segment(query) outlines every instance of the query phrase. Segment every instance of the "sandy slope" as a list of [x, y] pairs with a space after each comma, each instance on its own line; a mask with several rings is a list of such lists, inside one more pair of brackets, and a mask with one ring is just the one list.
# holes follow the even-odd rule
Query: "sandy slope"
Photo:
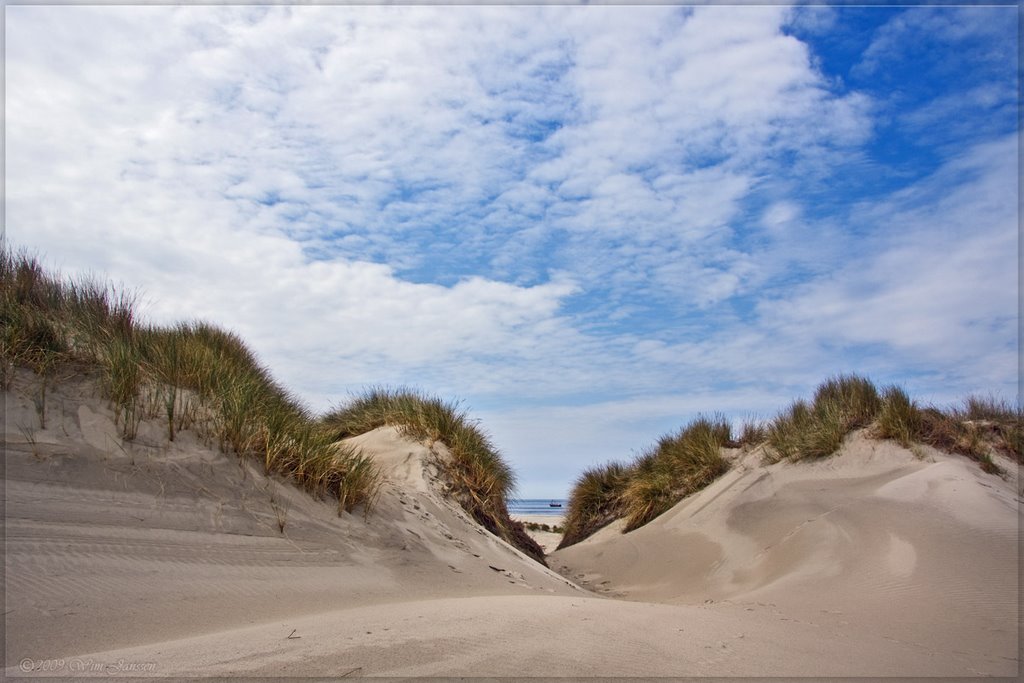
[[[620, 522], [550, 557], [549, 564], [598, 592], [628, 599], [681, 605], [704, 604], [727, 605], [783, 621], [813, 625], [819, 632], [840, 635], [852, 643], [878, 637], [907, 651], [926, 652], [949, 673], [1011, 675], [1018, 670], [1019, 569], [1019, 496], [1015, 465], [1001, 461], [1011, 474], [1005, 479], [983, 473], [974, 462], [926, 449], [920, 458], [890, 442], [872, 441], [860, 433], [850, 436], [839, 455], [819, 462], [760, 466], [760, 453], [751, 454], [714, 484], [642, 528], [623, 536]], [[893, 673], [913, 674], [921, 671], [893, 668]]]
[[[659, 675], [1008, 675], [1016, 671], [1015, 586], [1016, 519], [1012, 491], [1002, 482], [943, 459], [931, 466], [904, 457], [897, 465], [843, 460], [813, 465], [803, 479], [769, 467], [767, 480], [757, 468], [733, 474], [648, 527], [626, 537], [609, 534], [558, 554], [555, 561], [608, 592], [623, 592], [630, 600], [614, 600], [581, 590], [481, 529], [440, 495], [432, 460], [440, 455], [385, 428], [353, 440], [385, 466], [389, 477], [376, 510], [368, 517], [337, 514], [335, 507], [262, 475], [258, 467], [210, 449], [187, 432], [168, 445], [158, 420], [144, 426], [134, 443], [122, 442], [93, 379], [67, 376], [49, 391], [45, 431], [31, 400], [35, 381], [23, 374], [5, 398], [6, 677], [20, 676], [22, 660], [47, 675], [319, 675], [334, 676]], [[778, 553], [758, 545], [774, 538]]]
[[[462, 510], [448, 503], [429, 486], [431, 451], [386, 429], [353, 440], [371, 451], [386, 465], [390, 479], [372, 515], [337, 515], [336, 505], [316, 501], [292, 486], [263, 476], [257, 464], [211, 450], [187, 432], [168, 444], [160, 421], [144, 424], [134, 444], [120, 440], [110, 412], [91, 379], [70, 378], [49, 390], [45, 431], [31, 398], [37, 387], [24, 374], [5, 397], [6, 664], [17, 664], [23, 657], [42, 660], [211, 633], [329, 611], [413, 600], [499, 594], [580, 594], [579, 590], [474, 524]], [[279, 528], [279, 512], [286, 517], [284, 533]]]

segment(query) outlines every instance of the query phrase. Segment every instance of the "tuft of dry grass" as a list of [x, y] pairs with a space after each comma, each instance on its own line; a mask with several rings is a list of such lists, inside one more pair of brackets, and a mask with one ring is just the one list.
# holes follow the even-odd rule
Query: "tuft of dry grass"
[[980, 430], [971, 422], [963, 420], [954, 411], [944, 412], [932, 406], [922, 411], [922, 426], [920, 438], [924, 442], [941, 450], [965, 455], [982, 463], [983, 469], [985, 468], [984, 460], [991, 460], [987, 445], [982, 442]]
[[850, 375], [831, 379], [819, 387], [812, 404], [797, 400], [789, 410], [777, 417], [769, 427], [770, 461], [822, 457], [835, 453], [850, 430], [871, 425], [873, 437], [895, 440], [908, 449], [916, 443], [925, 443], [943, 451], [963, 455], [977, 461], [985, 472], [998, 474], [1002, 471], [992, 458], [993, 452], [1001, 453], [1022, 463], [1022, 411], [996, 398], [968, 397], [961, 406], [944, 410], [934, 407], [920, 408], [900, 387], [886, 387], [880, 395], [867, 378]]
[[654, 447], [643, 453], [629, 466], [613, 463], [585, 471], [577, 481], [570, 495], [564, 535], [559, 548], [568, 547], [586, 538], [615, 519], [625, 517], [627, 532], [640, 527], [664, 512], [684, 498], [704, 488], [729, 468], [720, 450], [731, 442], [731, 425], [721, 416], [712, 418], [700, 417], [675, 434], [663, 436]]
[[921, 412], [917, 405], [901, 387], [891, 386], [883, 390], [881, 408], [878, 415], [875, 431], [875, 435], [879, 438], [896, 440], [903, 447], [910, 448], [913, 442], [920, 440], [922, 432], [922, 419]]
[[969, 396], [963, 403], [962, 407], [951, 411], [962, 419], [974, 421], [987, 421], [1002, 424], [1020, 421], [1024, 415], [1021, 410], [1014, 407], [1008, 402], [992, 396], [983, 397], [979, 396]]
[[882, 400], [875, 386], [869, 379], [854, 374], [837, 376], [827, 380], [818, 387], [812, 403], [796, 400], [788, 410], [775, 418], [768, 428], [768, 442], [773, 451], [767, 458], [771, 462], [783, 459], [796, 460], [825, 457], [836, 452], [847, 434], [855, 429], [869, 425], [882, 408]]
[[60, 308], [62, 304], [59, 284], [43, 270], [38, 261], [25, 252], [15, 254], [3, 241], [0, 251], [0, 336], [0, 350], [3, 356], [3, 386], [9, 386], [12, 369], [17, 366], [30, 368], [37, 374], [45, 378], [53, 368], [68, 357], [69, 348], [58, 321], [49, 312]]
[[679, 499], [675, 494], [674, 482], [666, 464], [658, 462], [652, 452], [649, 459], [642, 462], [636, 469], [633, 476], [623, 495], [623, 502], [625, 525], [624, 531], [631, 531], [645, 524], [669, 509]]
[[745, 449], [752, 449], [766, 442], [768, 438], [769, 432], [768, 425], [762, 420], [754, 418], [747, 418], [741, 425], [738, 445]]
[[636, 462], [630, 484], [623, 494], [627, 531], [638, 528], [667, 510], [680, 500], [705, 487], [729, 468], [720, 450], [731, 442], [731, 426], [723, 417], [699, 417], [676, 434], [662, 437], [654, 448], [640, 457]]
[[833, 376], [821, 384], [816, 390], [814, 398], [814, 407], [831, 406], [836, 407], [850, 430], [870, 424], [881, 408], [881, 398], [871, 379], [855, 374]]
[[527, 535], [521, 524], [511, 521], [508, 512], [508, 501], [515, 487], [515, 475], [488, 436], [460, 405], [408, 388], [393, 389], [378, 387], [372, 388], [324, 416], [321, 423], [338, 439], [361, 434], [386, 425], [399, 426], [406, 435], [415, 439], [446, 444], [452, 458], [438, 461], [449, 487], [449, 493], [478, 523], [544, 564], [544, 553], [538, 544]]
[[622, 516], [624, 508], [623, 497], [631, 477], [631, 468], [620, 463], [613, 462], [587, 469], [578, 477], [570, 494], [564, 526], [564, 535], [558, 548], [570, 546], [586, 538], [612, 521]]
[[993, 453], [1002, 453], [1019, 463], [1024, 462], [1021, 452], [1021, 434], [1022, 412], [1006, 402], [994, 398], [968, 397], [962, 405], [944, 410], [932, 406], [922, 409], [900, 389], [890, 386], [883, 394], [883, 405], [875, 426], [876, 436], [895, 440], [907, 448], [916, 442], [925, 443], [943, 451], [963, 455], [977, 461], [982, 469], [989, 473], [1000, 474], [1001, 470], [992, 457]]

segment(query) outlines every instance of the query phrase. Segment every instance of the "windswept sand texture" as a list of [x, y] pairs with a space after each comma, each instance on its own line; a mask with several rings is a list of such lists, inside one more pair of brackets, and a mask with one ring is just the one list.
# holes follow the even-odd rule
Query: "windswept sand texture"
[[68, 372], [48, 392], [46, 429], [39, 429], [35, 377], [21, 373], [5, 397], [6, 677], [20, 677], [22, 660], [41, 668], [38, 675], [286, 676], [702, 676], [1015, 675], [1017, 671], [1017, 496], [1014, 484], [981, 472], [968, 461], [930, 452], [923, 461], [893, 446], [856, 439], [842, 456], [814, 464], [759, 466], [750, 459], [709, 488], [642, 529], [622, 537], [613, 528], [551, 557], [550, 564], [584, 580], [596, 593], [585, 592], [489, 534], [443, 498], [433, 461], [445, 451], [409, 442], [387, 427], [351, 440], [384, 465], [389, 477], [372, 515], [337, 515], [336, 506], [263, 475], [258, 465], [209, 448], [188, 431], [168, 444], [160, 420], [144, 423], [134, 443], [123, 442], [93, 378]]

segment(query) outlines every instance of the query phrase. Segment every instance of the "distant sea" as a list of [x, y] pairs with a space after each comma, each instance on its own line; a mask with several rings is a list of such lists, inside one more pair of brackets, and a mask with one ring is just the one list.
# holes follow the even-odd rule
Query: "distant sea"
[[[512, 499], [509, 504], [509, 513], [512, 515], [550, 515], [554, 516], [564, 514], [567, 507], [567, 500], [563, 499]], [[550, 507], [550, 503], [559, 503], [562, 507]]]

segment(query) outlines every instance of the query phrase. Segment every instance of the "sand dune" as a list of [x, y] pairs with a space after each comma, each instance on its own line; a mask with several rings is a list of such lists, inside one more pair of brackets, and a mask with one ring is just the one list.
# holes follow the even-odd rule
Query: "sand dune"
[[624, 536], [610, 528], [549, 560], [593, 590], [584, 590], [497, 539], [443, 497], [435, 463], [445, 449], [412, 443], [388, 427], [351, 440], [383, 465], [389, 478], [372, 515], [337, 515], [336, 507], [263, 474], [257, 465], [213, 450], [186, 431], [168, 444], [158, 421], [144, 423], [135, 442], [123, 442], [92, 377], [66, 377], [48, 392], [46, 430], [31, 399], [34, 379], [23, 373], [5, 397], [6, 675], [110, 676], [119, 675], [199, 676], [675, 676], [1014, 675], [1017, 670], [1017, 495], [1013, 484], [982, 473], [967, 462], [932, 453], [924, 462], [894, 447], [864, 442], [840, 457], [811, 465], [742, 466], [643, 529]]
[[462, 510], [447, 502], [430, 485], [430, 449], [399, 437], [394, 429], [383, 429], [355, 440], [386, 464], [390, 478], [372, 515], [337, 515], [336, 505], [316, 501], [287, 483], [265, 477], [255, 464], [207, 447], [187, 432], [168, 444], [158, 424], [144, 425], [134, 443], [123, 442], [92, 380], [65, 381], [49, 391], [47, 429], [40, 429], [37, 411], [19, 383], [6, 397], [6, 514], [7, 664], [27, 658], [42, 660], [211, 633], [292, 616], [414, 599], [511, 593], [579, 594], [563, 578], [534, 562], [472, 522]]
[[841, 634], [853, 641], [872, 636], [931, 654], [955, 672], [1012, 675], [1018, 667], [1018, 535], [1020, 494], [1013, 462], [1001, 463], [1014, 475], [1005, 479], [985, 473], [969, 460], [928, 450], [920, 458], [890, 442], [877, 442], [855, 433], [837, 456], [814, 463], [759, 465], [759, 453], [750, 455], [714, 484], [639, 530], [623, 535], [617, 523], [581, 543], [552, 554], [548, 563], [595, 591], [629, 600], [679, 604], [727, 604], [815, 626], [823, 632]]

